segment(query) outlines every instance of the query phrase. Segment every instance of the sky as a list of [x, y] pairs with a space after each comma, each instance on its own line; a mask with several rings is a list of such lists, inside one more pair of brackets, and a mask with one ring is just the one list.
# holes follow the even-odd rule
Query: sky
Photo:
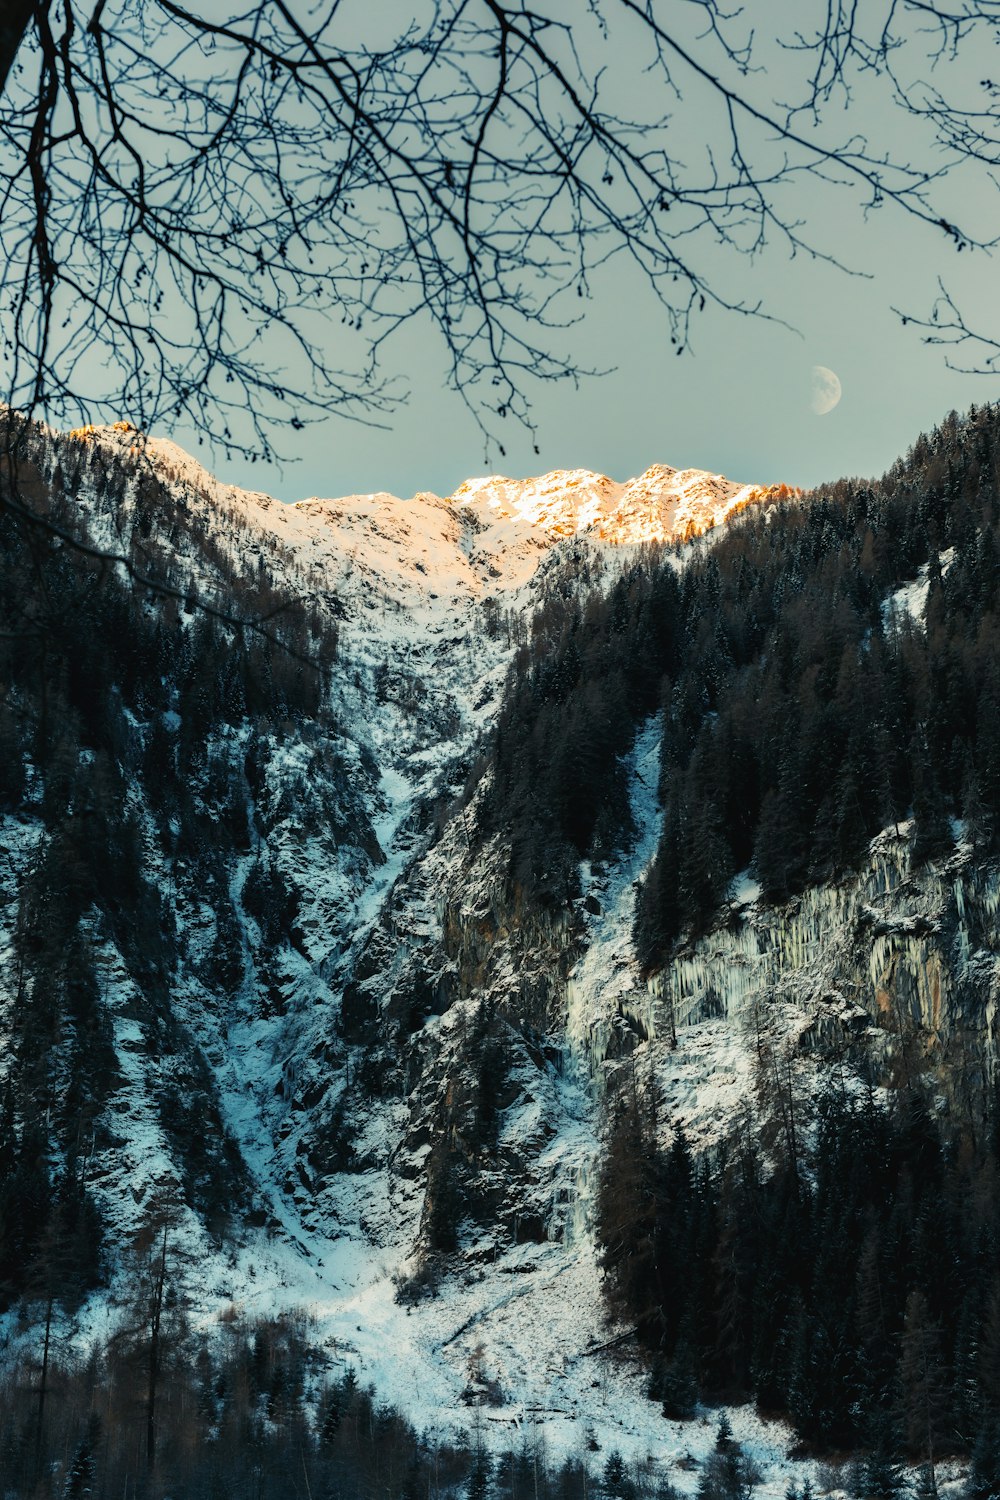
[[[676, 358], [653, 298], [627, 275], [608, 274], [578, 331], [611, 372], [572, 386], [538, 386], [532, 393], [540, 453], [535, 456], [530, 439], [511, 432], [505, 457], [485, 456], [483, 438], [457, 396], [447, 391], [428, 333], [415, 324], [399, 357], [399, 369], [418, 372], [408, 402], [388, 431], [373, 430], [336, 417], [295, 437], [299, 460], [269, 469], [222, 463], [224, 478], [291, 500], [385, 490], [404, 497], [425, 489], [447, 496], [467, 477], [493, 471], [520, 478], [560, 468], [589, 468], [623, 481], [655, 463], [706, 469], [739, 481], [810, 486], [845, 475], [879, 476], [923, 432], [952, 410], [1000, 397], [1000, 378], [949, 372], [942, 349], [930, 347], [890, 309], [895, 298], [921, 312], [933, 301], [940, 264], [955, 260], [927, 234], [925, 245], [908, 225], [885, 234], [878, 264], [861, 227], [856, 233], [857, 260], [879, 272], [871, 281], [779, 255], [764, 258], [749, 274], [768, 307], [789, 326], [718, 312], [704, 317], [691, 352]], [[812, 366], [818, 364], [836, 371], [844, 392], [837, 408], [820, 417], [810, 410]], [[976, 268], [986, 296], [997, 268]], [[890, 262], [907, 257], [905, 272]]]
[[[290, 500], [386, 490], [404, 496], [426, 490], [449, 495], [464, 479], [493, 471], [520, 478], [558, 468], [588, 467], [624, 481], [656, 463], [707, 469], [741, 482], [815, 484], [844, 475], [878, 475], [946, 412], [1000, 397], [1000, 377], [952, 372], [943, 349], [929, 346], [895, 309], [926, 316], [942, 279], [1000, 337], [996, 257], [957, 251], [945, 232], [887, 203], [866, 215], [856, 193], [803, 172], [780, 191], [785, 218], [801, 221], [814, 254], [790, 252], [777, 233], [753, 256], [701, 236], [684, 242], [684, 254], [733, 300], [761, 305], [766, 317], [750, 317], [710, 306], [694, 323], [690, 348], [677, 358], [664, 315], [634, 260], [619, 255], [594, 273], [574, 327], [549, 333], [552, 349], [607, 372], [575, 383], [525, 379], [535, 433], [497, 423], [498, 443], [488, 444], [458, 394], [448, 388], [440, 336], [420, 312], [409, 318], [384, 352], [383, 370], [408, 397], [382, 428], [351, 421], [337, 408], [302, 431], [275, 434], [281, 462], [251, 465], [199, 445], [199, 433], [183, 425], [165, 433], [196, 454], [224, 480]], [[606, 38], [585, 19], [601, 10], [613, 20], [627, 14], [629, 0], [594, 0], [590, 7], [573, 7], [569, 38], [577, 46], [584, 78], [596, 81], [601, 101], [642, 121], [669, 114], [668, 148], [680, 163], [698, 163], [710, 151], [725, 162], [717, 95], [678, 70], [673, 92], [649, 65], [648, 33], [613, 24]], [[796, 50], [793, 24], [806, 36], [811, 19], [827, 14], [826, 0], [752, 0], [725, 10], [732, 35], [756, 32], [751, 71], [729, 70], [734, 87], [750, 100], [797, 100], [816, 54]], [[890, 151], [937, 168], [945, 159], [910, 115], [887, 108], [887, 82], [862, 73], [849, 94], [834, 87], [819, 123], [799, 115], [796, 128], [830, 141], [866, 134]], [[975, 107], [984, 101], [980, 39], [975, 35], [929, 62], [926, 42], [900, 51], [895, 65], [925, 101], [939, 90]], [[987, 170], [951, 174], [937, 187], [949, 216], [1000, 237], [1000, 198]], [[335, 23], [354, 44], [389, 45], [399, 19], [395, 7], [376, 12], [362, 0], [339, 0]], [[706, 29], [714, 10], [709, 0], [670, 0], [654, 10], [698, 57], [717, 57]], [[810, 376], [816, 364], [837, 372], [843, 390], [839, 405], [821, 417], [810, 409]], [[319, 332], [334, 363], [348, 365], [360, 354], [357, 339], [334, 322]], [[774, 168], [781, 150], [761, 136], [753, 162], [763, 175]], [[868, 0], [858, 11], [876, 29], [892, 0]], [[565, 0], [532, 0], [556, 16], [565, 16]], [[212, 0], [211, 10], [228, 11], [226, 0]]]
[[[538, 435], [503, 432], [506, 455], [484, 450], [484, 439], [457, 395], [446, 388], [443, 362], [433, 330], [419, 316], [411, 320], [393, 347], [388, 369], [409, 387], [408, 400], [385, 430], [366, 428], [334, 414], [294, 438], [293, 461], [267, 469], [223, 463], [224, 478], [271, 491], [284, 500], [385, 490], [405, 496], [424, 489], [448, 495], [467, 477], [493, 471], [521, 477], [559, 468], [586, 467], [625, 480], [654, 463], [709, 469], [739, 481], [809, 486], [844, 475], [878, 475], [948, 411], [1000, 398], [1000, 377], [951, 371], [945, 349], [933, 347], [893, 309], [924, 317], [933, 305], [940, 279], [1000, 335], [997, 260], [985, 254], [959, 253], [942, 231], [889, 206], [865, 214], [856, 196], [806, 174], [797, 180], [784, 204], [786, 213], [804, 222], [814, 248], [851, 268], [853, 275], [802, 253], [791, 256], [778, 239], [753, 258], [705, 245], [698, 251], [730, 294], [762, 306], [773, 321], [710, 309], [696, 322], [690, 351], [676, 357], [662, 312], [631, 261], [613, 260], [594, 281], [579, 324], [564, 337], [583, 363], [599, 365], [609, 372], [582, 382], [536, 383], [527, 387]], [[941, 162], [910, 117], [886, 111], [885, 90], [860, 79], [849, 97], [833, 91], [827, 113], [829, 128], [841, 138], [863, 130], [900, 155]], [[802, 76], [800, 57], [773, 42], [789, 37], [789, 9], [778, 0], [756, 0], [743, 11], [757, 29], [760, 72], [749, 86], [776, 98], [790, 97]], [[921, 98], [930, 88], [975, 104], [981, 68], [981, 41], [973, 35], [954, 56], [946, 52], [924, 73], [901, 52], [900, 75], [921, 79]], [[973, 218], [986, 235], [998, 232], [996, 188], [985, 174], [974, 170], [945, 183], [956, 217]], [[611, 38], [617, 70], [609, 66], [610, 89], [650, 90], [662, 81], [640, 70], [645, 59], [625, 32]], [[674, 123], [689, 139], [692, 158], [716, 128], [704, 97], [689, 89], [676, 100]], [[844, 394], [835, 409], [820, 417], [809, 408], [814, 364], [836, 371]], [[577, 38], [595, 72], [609, 60], [577, 29]], [[696, 34], [707, 8], [699, 2], [687, 7]], [[866, 10], [874, 23], [884, 6], [873, 0]], [[674, 0], [671, 25], [686, 8]], [[803, 27], [809, 5], [796, 10]], [[918, 38], [916, 58], [928, 56]]]

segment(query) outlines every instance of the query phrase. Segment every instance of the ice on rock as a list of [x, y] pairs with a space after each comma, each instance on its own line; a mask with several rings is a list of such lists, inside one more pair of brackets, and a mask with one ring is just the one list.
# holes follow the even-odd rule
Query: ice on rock
[[583, 1147], [582, 1158], [572, 1166], [563, 1192], [569, 1209], [563, 1216], [563, 1232], [569, 1245], [579, 1244], [591, 1231], [595, 1168], [599, 1148], [596, 1133], [597, 1110], [604, 1091], [606, 1059], [616, 1023], [626, 1017], [638, 1022], [649, 1036], [655, 1036], [661, 1013], [656, 996], [647, 990], [639, 976], [632, 937], [636, 885], [647, 870], [655, 852], [661, 825], [661, 813], [656, 795], [662, 728], [657, 717], [641, 728], [628, 761], [628, 781], [635, 840], [632, 850], [598, 874], [587, 864], [580, 869], [584, 894], [600, 889], [599, 914], [589, 917], [584, 955], [572, 968], [565, 985], [565, 1077], [567, 1090], [575, 1090], [580, 1100], [579, 1112], [590, 1119], [590, 1138]]

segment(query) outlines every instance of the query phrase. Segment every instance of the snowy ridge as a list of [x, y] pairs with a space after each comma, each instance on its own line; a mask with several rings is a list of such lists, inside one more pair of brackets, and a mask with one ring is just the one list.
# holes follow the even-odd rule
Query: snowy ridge
[[624, 484], [587, 470], [555, 471], [538, 478], [515, 481], [500, 476], [468, 480], [450, 497], [453, 505], [482, 508], [499, 518], [524, 522], [563, 538], [589, 532], [596, 540], [614, 545], [684, 541], [705, 533], [751, 505], [786, 499], [798, 493], [785, 485], [765, 487], [736, 483], [698, 469], [677, 470], [658, 463]]
[[[414, 790], [430, 786], [428, 760], [439, 760], [432, 747], [447, 742], [453, 753], [483, 730], [513, 648], [510, 620], [529, 621], [545, 565], [568, 542], [586, 542], [597, 559], [618, 567], [636, 544], [681, 542], [702, 535], [752, 505], [766, 505], [799, 494], [785, 485], [765, 487], [735, 483], [704, 471], [655, 465], [625, 484], [586, 470], [562, 470], [519, 481], [497, 476], [467, 480], [447, 499], [424, 491], [407, 500], [383, 493], [283, 504], [263, 494], [223, 484], [169, 439], [141, 437], [125, 422], [112, 427], [80, 429], [72, 435], [81, 444], [107, 450], [157, 474], [187, 516], [198, 515], [205, 530], [245, 568], [255, 563], [338, 620], [343, 659], [367, 677], [354, 697], [344, 682], [344, 721], [367, 725], [376, 759], [406, 770]], [[120, 507], [91, 505], [88, 526], [94, 542], [120, 552], [126, 523]], [[172, 526], [168, 546], [211, 599], [217, 583], [197, 548], [179, 542]], [[372, 688], [389, 707], [385, 713], [371, 713]]]
[[[510, 586], [508, 551], [524, 538], [525, 527], [539, 533], [535, 545], [588, 532], [594, 540], [616, 545], [689, 540], [714, 528], [749, 506], [793, 498], [802, 492], [783, 483], [768, 485], [739, 483], [701, 469], [676, 469], [658, 462], [624, 483], [586, 469], [558, 470], [524, 480], [495, 475], [467, 479], [447, 498], [420, 491], [409, 501], [384, 492], [327, 499], [312, 498], [284, 507], [263, 494], [225, 486], [175, 444], [162, 438], [145, 439], [143, 450], [158, 469], [217, 502], [254, 506], [291, 540], [302, 517], [321, 518], [338, 534], [342, 554], [357, 544], [358, 531], [370, 526], [378, 546], [412, 546], [435, 572], [458, 539], [447, 526], [447, 514], [458, 515], [462, 523], [492, 533], [468, 552], [471, 570], [489, 555], [501, 588]], [[80, 436], [136, 450], [136, 433], [105, 428], [80, 430]], [[523, 561], [512, 569], [519, 582], [524, 580]], [[298, 535], [315, 539], [315, 532], [308, 526]]]
[[[625, 484], [586, 470], [561, 470], [523, 481], [497, 476], [467, 480], [448, 499], [423, 491], [407, 501], [384, 492], [283, 504], [263, 494], [225, 485], [169, 439], [141, 437], [125, 423], [77, 431], [78, 441], [127, 455], [165, 480], [188, 515], [194, 508], [225, 547], [227, 529], [236, 531], [230, 549], [242, 565], [266, 563], [277, 583], [304, 594], [338, 621], [342, 662], [354, 670], [340, 685], [343, 721], [361, 734], [381, 768], [406, 777], [410, 810], [439, 784], [446, 761], [454, 761], [490, 722], [515, 643], [510, 622], [529, 622], [548, 565], [558, 567], [565, 545], [587, 543], [596, 566], [621, 567], [634, 545], [682, 542], [704, 534], [750, 506], [771, 504], [800, 494], [786, 486], [741, 485], [704, 471], [655, 465]], [[118, 550], [123, 546], [119, 511], [92, 512], [91, 531], [98, 542]], [[215, 581], [194, 549], [183, 558], [193, 577], [212, 597]], [[399, 784], [394, 784], [398, 827], [407, 821]]]

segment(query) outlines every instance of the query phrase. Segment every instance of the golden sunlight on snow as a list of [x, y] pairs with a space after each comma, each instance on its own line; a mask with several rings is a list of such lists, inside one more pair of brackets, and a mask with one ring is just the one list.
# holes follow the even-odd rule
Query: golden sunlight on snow
[[[738, 483], [706, 471], [655, 464], [625, 483], [586, 469], [555, 470], [537, 477], [516, 479], [495, 475], [468, 479], [447, 499], [425, 491], [406, 501], [385, 493], [300, 502], [289, 506], [220, 483], [174, 443], [158, 438], [144, 440], [144, 452], [163, 470], [210, 496], [238, 504], [250, 502], [256, 510], [276, 508], [274, 519], [288, 532], [308, 518], [340, 532], [356, 533], [358, 526], [370, 529], [382, 555], [404, 540], [412, 549], [412, 532], [428, 534], [419, 537], [430, 562], [455, 551], [454, 522], [485, 526], [492, 535], [481, 539], [484, 551], [501, 551], [533, 540], [535, 546], [586, 533], [590, 538], [613, 546], [686, 541], [704, 534], [748, 507], [799, 497], [801, 490], [784, 484], [764, 486]], [[138, 435], [130, 423], [118, 422], [109, 427], [83, 427], [69, 435], [87, 443], [97, 437], [133, 446]]]
[[564, 537], [588, 531], [601, 540], [616, 545], [687, 540], [705, 533], [750, 505], [765, 504], [797, 496], [802, 492], [783, 484], [771, 486], [742, 485], [698, 469], [676, 470], [664, 465], [653, 465], [638, 477], [621, 483], [587, 470], [558, 470], [534, 479], [516, 480], [495, 476], [466, 480], [451, 497], [452, 505], [486, 510], [492, 518], [530, 524], [552, 535]]

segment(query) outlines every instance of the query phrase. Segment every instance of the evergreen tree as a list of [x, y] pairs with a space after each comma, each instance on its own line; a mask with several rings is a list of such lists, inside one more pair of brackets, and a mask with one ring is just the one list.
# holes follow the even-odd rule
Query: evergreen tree
[[730, 1423], [724, 1412], [720, 1419], [714, 1450], [706, 1457], [700, 1477], [697, 1493], [699, 1500], [750, 1500], [761, 1477], [759, 1469], [744, 1453], [733, 1437]]
[[98, 1414], [92, 1413], [89, 1419], [86, 1434], [78, 1446], [68, 1472], [63, 1493], [64, 1500], [89, 1500], [97, 1494], [97, 1451], [101, 1436], [101, 1421]]
[[983, 1421], [975, 1440], [969, 1472], [964, 1491], [966, 1500], [997, 1500], [1000, 1495], [1000, 1420], [995, 1412], [991, 1412]]
[[607, 1500], [636, 1500], [637, 1492], [636, 1486], [629, 1474], [623, 1458], [617, 1450], [613, 1450], [605, 1461], [601, 1481], [601, 1491]]
[[690, 1343], [682, 1336], [678, 1340], [670, 1357], [661, 1361], [657, 1378], [650, 1383], [650, 1395], [661, 1402], [663, 1415], [671, 1420], [688, 1421], [694, 1414], [698, 1400], [699, 1390], [696, 1359]]
[[466, 1500], [487, 1500], [490, 1493], [492, 1477], [492, 1460], [488, 1450], [481, 1443], [474, 1453], [466, 1485]]
[[850, 1482], [850, 1493], [858, 1500], [893, 1500], [907, 1489], [903, 1467], [894, 1460], [883, 1433], [869, 1453], [856, 1461], [852, 1467]]
[[940, 1344], [940, 1331], [932, 1321], [926, 1298], [919, 1289], [913, 1289], [907, 1298], [899, 1364], [900, 1418], [907, 1449], [912, 1456], [924, 1458], [928, 1484], [932, 1481], [935, 1458], [947, 1429], [947, 1391]]

